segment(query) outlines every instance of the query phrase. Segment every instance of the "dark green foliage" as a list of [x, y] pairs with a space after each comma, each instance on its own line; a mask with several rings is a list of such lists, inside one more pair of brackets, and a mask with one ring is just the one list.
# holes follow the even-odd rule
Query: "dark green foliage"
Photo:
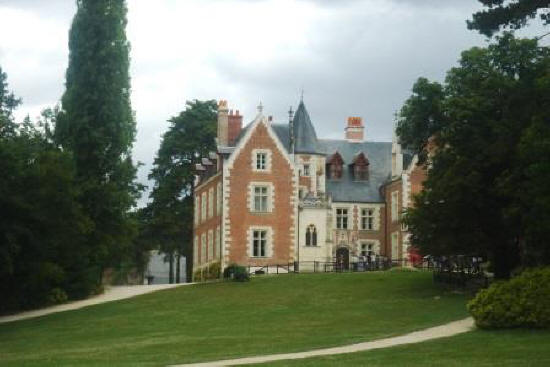
[[227, 279], [231, 279], [238, 282], [243, 282], [248, 281], [250, 280], [250, 276], [247, 270], [244, 266], [241, 266], [236, 264], [232, 264], [230, 265], [224, 269], [224, 278]]
[[66, 90], [62, 98], [61, 110], [57, 117], [54, 136], [57, 143], [72, 154], [80, 191], [79, 200], [85, 213], [90, 217], [92, 224], [91, 230], [86, 239], [88, 250], [83, 256], [88, 256], [91, 266], [88, 270], [96, 283], [100, 281], [103, 269], [119, 264], [136, 234], [136, 226], [129, 213], [130, 208], [134, 206], [141, 187], [135, 183], [136, 168], [133, 164], [130, 156], [135, 134], [135, 123], [130, 104], [129, 45], [125, 33], [127, 8], [124, 0], [79, 0], [69, 35], [69, 64], [66, 74]]
[[429, 138], [441, 130], [446, 123], [442, 103], [445, 96], [443, 87], [440, 83], [428, 81], [426, 78], [419, 78], [413, 86], [413, 95], [407, 100], [397, 116], [397, 122], [396, 133], [399, 137], [399, 141], [405, 149], [410, 149], [419, 155], [421, 164], [426, 159], [426, 147]]
[[[398, 132], [411, 131], [420, 139], [435, 133], [437, 149], [430, 161], [430, 168], [424, 191], [414, 199], [414, 208], [407, 212], [406, 221], [412, 234], [411, 240], [424, 254], [441, 255], [458, 254], [483, 256], [489, 259], [496, 278], [507, 278], [516, 265], [541, 265], [550, 263], [548, 240], [550, 233], [548, 214], [550, 210], [550, 192], [548, 183], [550, 168], [548, 162], [550, 138], [550, 121], [548, 115], [550, 108], [550, 53], [548, 48], [539, 46], [536, 40], [515, 39], [512, 35], [506, 34], [487, 48], [474, 48], [463, 52], [459, 65], [448, 72], [441, 101], [433, 105], [436, 113], [445, 116], [438, 131], [417, 129], [416, 120], [405, 115], [400, 124], [409, 127]], [[421, 96], [412, 97], [422, 100]]]
[[[150, 221], [152, 237], [156, 239], [155, 244], [170, 257], [186, 256], [187, 262], [188, 279], [192, 276], [193, 253], [192, 249], [193, 217], [193, 192], [194, 170], [195, 164], [200, 162], [201, 158], [207, 156], [209, 152], [215, 151], [215, 141], [217, 110], [216, 100], [202, 101], [195, 100], [186, 102], [186, 109], [177, 116], [171, 118], [169, 130], [164, 134], [153, 168], [149, 176], [155, 183], [151, 196], [153, 200], [148, 207], [151, 217]], [[171, 269], [171, 279], [175, 278]]]
[[485, 328], [504, 328], [523, 327], [546, 328], [550, 327], [550, 267], [527, 270], [508, 281], [494, 283], [487, 289], [481, 290], [472, 301], [468, 302], [468, 309], [474, 318], [478, 327]]
[[520, 29], [527, 24], [528, 20], [537, 17], [537, 12], [544, 24], [550, 24], [550, 0], [514, 0], [510, 1], [502, 0], [479, 0], [487, 9], [473, 14], [473, 19], [467, 21], [468, 28], [476, 30], [485, 35], [490, 37], [502, 28], [508, 28], [512, 30]]
[[36, 307], [65, 301], [68, 296], [72, 298], [84, 296], [91, 290], [89, 279], [89, 266], [86, 247], [81, 244], [92, 225], [77, 201], [79, 193], [75, 180], [75, 173], [72, 156], [53, 145], [44, 131], [39, 130], [27, 120], [21, 124], [16, 124], [13, 120], [11, 113], [18, 103], [17, 99], [7, 91], [6, 75], [0, 71], [2, 80], [0, 106], [0, 118], [2, 125], [0, 136], [0, 205], [2, 216], [0, 223], [0, 313]]

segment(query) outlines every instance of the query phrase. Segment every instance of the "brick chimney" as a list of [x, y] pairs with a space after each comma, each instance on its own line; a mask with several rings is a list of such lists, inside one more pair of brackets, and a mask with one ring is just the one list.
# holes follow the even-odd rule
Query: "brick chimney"
[[218, 115], [217, 138], [217, 145], [223, 147], [228, 146], [228, 124], [229, 126], [228, 117], [228, 105], [226, 100], [220, 100], [218, 104]]
[[347, 125], [345, 129], [345, 139], [351, 142], [362, 142], [364, 139], [364, 127], [363, 122], [361, 117], [348, 117], [347, 121]]
[[238, 137], [242, 129], [242, 125], [243, 117], [237, 109], [234, 115], [233, 110], [231, 110], [228, 119], [228, 146], [234, 146], [236, 138]]

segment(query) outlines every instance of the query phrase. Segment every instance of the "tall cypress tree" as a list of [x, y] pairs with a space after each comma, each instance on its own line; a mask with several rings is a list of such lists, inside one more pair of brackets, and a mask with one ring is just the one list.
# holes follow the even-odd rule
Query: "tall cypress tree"
[[130, 46], [125, 34], [127, 7], [124, 0], [77, 0], [77, 11], [69, 33], [69, 64], [66, 73], [66, 90], [62, 98], [62, 108], [56, 125], [55, 139], [64, 149], [72, 152], [75, 162], [77, 179], [81, 187], [81, 204], [95, 226], [89, 238], [90, 259], [92, 266], [90, 275], [99, 281], [103, 269], [115, 263], [123, 252], [123, 248], [129, 245], [134, 231], [127, 211], [135, 204], [139, 189], [135, 182], [136, 169], [131, 160], [131, 149], [135, 136], [135, 122], [130, 103], [129, 53]]

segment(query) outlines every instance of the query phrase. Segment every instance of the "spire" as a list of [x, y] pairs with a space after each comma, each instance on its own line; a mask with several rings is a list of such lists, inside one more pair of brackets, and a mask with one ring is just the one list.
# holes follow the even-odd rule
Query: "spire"
[[289, 128], [290, 148], [290, 153], [293, 154], [294, 154], [294, 131], [293, 118], [294, 112], [292, 108], [292, 106], [290, 106], [290, 108], [288, 112], [289, 116]]
[[301, 101], [295, 114], [292, 122], [294, 142], [294, 149], [295, 153], [318, 153], [317, 144], [317, 136], [309, 115], [303, 101]]
[[263, 106], [261, 101], [260, 101], [258, 106], [257, 107], [258, 113], [261, 114], [262, 114], [263, 110]]

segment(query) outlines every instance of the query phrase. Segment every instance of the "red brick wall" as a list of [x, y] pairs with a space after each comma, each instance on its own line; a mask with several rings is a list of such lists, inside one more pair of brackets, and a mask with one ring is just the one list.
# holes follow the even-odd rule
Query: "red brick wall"
[[[295, 188], [292, 179], [294, 170], [277, 147], [274, 141], [269, 134], [267, 128], [263, 123], [259, 123], [229, 169], [229, 177], [225, 178], [229, 188], [228, 195], [228, 220], [226, 231], [228, 236], [226, 247], [227, 253], [226, 264], [235, 263], [246, 265], [260, 265], [282, 263], [286, 263], [294, 260], [294, 208], [291, 202], [291, 197]], [[269, 182], [273, 183], [274, 199], [274, 207], [270, 213], [254, 213], [249, 210], [247, 200], [249, 193], [249, 183], [254, 182]], [[273, 236], [273, 252], [271, 257], [265, 258], [249, 258], [249, 227], [256, 226], [272, 226]], [[271, 172], [256, 172], [252, 170], [252, 149], [271, 149]]]
[[392, 257], [392, 252], [391, 237], [393, 232], [397, 231], [399, 234], [398, 244], [399, 252], [397, 257], [401, 259], [403, 255], [402, 252], [402, 243], [401, 222], [398, 220], [394, 222], [392, 219], [392, 209], [391, 200], [392, 192], [398, 191], [398, 219], [400, 214], [402, 211], [402, 204], [403, 199], [402, 190], [402, 181], [403, 180], [399, 179], [390, 183], [385, 186], [386, 214], [386, 237], [385, 235], [386, 243], [385, 247], [386, 249], [386, 256], [390, 258]]
[[[197, 250], [198, 265], [200, 266], [201, 252], [202, 248], [201, 243], [201, 236], [204, 232], [206, 236], [206, 250], [208, 253], [208, 231], [212, 229], [213, 235], [213, 254], [211, 262], [220, 260], [220, 255], [218, 250], [216, 247], [216, 230], [219, 225], [220, 227], [220, 232], [222, 230], [221, 226], [222, 212], [218, 216], [217, 209], [217, 185], [222, 179], [221, 173], [212, 177], [204, 183], [195, 188], [195, 197], [199, 197], [202, 201], [202, 193], [206, 193], [206, 199], [209, 200], [208, 191], [213, 187], [213, 217], [209, 218], [208, 215], [208, 203], [206, 207], [207, 213], [206, 220], [202, 221], [201, 206], [200, 202], [198, 211], [199, 221], [198, 225], [194, 227], [193, 239], [198, 235]], [[208, 254], [207, 252], [205, 258], [208, 263]]]

